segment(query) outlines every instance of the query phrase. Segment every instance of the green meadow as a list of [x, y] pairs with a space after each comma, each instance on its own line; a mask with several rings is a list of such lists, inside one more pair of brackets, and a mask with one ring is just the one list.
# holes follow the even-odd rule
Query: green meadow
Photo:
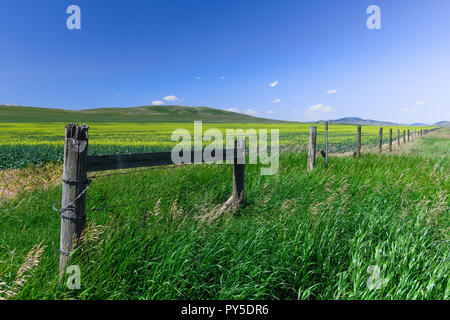
[[[315, 170], [307, 173], [305, 148], [309, 124], [242, 124], [221, 124], [219, 128], [279, 128], [281, 149], [279, 174], [271, 176], [260, 176], [260, 165], [246, 165], [245, 206], [237, 212], [227, 211], [223, 216], [213, 219], [232, 191], [232, 165], [198, 165], [156, 169], [125, 175], [96, 177], [87, 194], [87, 226], [81, 246], [71, 253], [69, 264], [79, 266], [81, 273], [81, 290], [71, 290], [66, 285], [67, 274], [59, 283], [58, 274], [60, 216], [50, 208], [61, 203], [61, 184], [51, 183], [23, 191], [0, 201], [0, 298], [9, 299], [448, 299], [450, 294], [450, 225], [449, 212], [450, 132], [441, 130], [413, 141], [380, 156], [367, 150], [359, 160], [349, 156], [330, 156], [329, 166], [325, 170], [323, 158], [318, 157]], [[56, 161], [56, 171], [59, 166], [63, 141], [64, 123], [36, 124], [0, 124], [1, 165], [6, 168], [26, 168], [14, 171], [3, 170], [4, 174], [12, 173], [21, 181], [39, 180], [48, 161]], [[192, 124], [164, 123], [156, 124], [92, 123], [90, 130], [90, 154], [133, 152], [171, 149], [170, 135], [174, 127], [192, 129]], [[335, 152], [354, 151], [356, 126], [330, 126], [330, 148]], [[363, 143], [366, 147], [377, 144], [378, 127], [363, 127]], [[323, 127], [318, 125], [318, 145], [323, 145]], [[212, 128], [215, 124], [205, 124], [203, 129]]]

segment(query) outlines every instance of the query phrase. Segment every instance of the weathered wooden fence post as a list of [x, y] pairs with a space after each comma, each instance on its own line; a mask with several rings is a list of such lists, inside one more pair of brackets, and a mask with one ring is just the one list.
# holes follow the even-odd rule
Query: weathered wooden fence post
[[409, 143], [410, 139], [410, 130], [408, 129], [407, 131], [408, 135], [407, 139]]
[[389, 152], [392, 152], [392, 129], [389, 129]]
[[326, 121], [325, 124], [325, 168], [329, 167], [328, 166], [328, 121]]
[[400, 131], [401, 130], [397, 129], [397, 145], [399, 148], [400, 144]]
[[357, 135], [356, 152], [356, 157], [359, 158], [360, 158], [361, 154], [361, 126], [360, 124], [357, 128]]
[[380, 127], [379, 132], [379, 154], [383, 153], [382, 152], [383, 136], [383, 129], [384, 128]]
[[86, 223], [86, 191], [88, 186], [87, 175], [88, 130], [88, 125], [68, 124], [65, 130], [65, 143], [63, 173], [62, 202], [61, 217], [60, 252], [60, 262], [59, 266], [60, 276], [62, 276], [66, 268], [69, 255], [73, 248], [79, 244], [78, 242]]
[[309, 141], [308, 150], [308, 171], [312, 171], [314, 167], [315, 162], [316, 148], [316, 135], [317, 127], [315, 126], [311, 126], [310, 129]]
[[245, 170], [245, 139], [235, 140], [235, 146], [234, 151], [235, 155], [234, 159], [233, 176], [233, 195], [232, 193], [233, 201], [233, 210], [237, 210], [240, 206], [244, 204], [244, 192]]
[[406, 144], [406, 132], [404, 129], [403, 134], [403, 143]]

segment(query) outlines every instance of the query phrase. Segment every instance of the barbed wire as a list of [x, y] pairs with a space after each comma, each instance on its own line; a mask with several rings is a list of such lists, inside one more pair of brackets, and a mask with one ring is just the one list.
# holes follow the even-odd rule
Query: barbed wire
[[121, 204], [108, 206], [103, 206], [103, 207], [87, 209], [86, 212], [93, 212], [104, 211], [109, 209], [113, 209], [120, 208], [128, 207], [131, 205], [135, 205], [140, 204], [151, 201], [151, 200], [155, 200], [159, 198], [171, 195], [171, 193], [168, 193], [166, 194], [155, 196], [156, 195], [136, 201], [132, 202], [134, 203], [129, 202], [125, 204]]
[[[90, 189], [91, 184], [95, 179], [105, 177], [110, 177], [114, 176], [135, 174], [145, 172], [157, 170], [162, 170], [175, 169], [186, 166], [191, 164], [183, 164], [179, 165], [157, 166], [138, 170], [134, 170], [129, 172], [123, 172], [89, 176], [88, 184], [85, 189], [78, 194], [76, 198], [63, 208], [59, 209], [56, 208], [56, 202], [52, 207], [53, 210], [61, 214], [68, 209]], [[85, 211], [92, 212], [103, 211], [109, 209], [121, 208], [130, 206], [130, 204], [134, 204], [134, 205], [143, 203], [173, 194], [173, 192], [161, 195], [148, 197], [140, 200], [129, 203], [108, 206], [104, 206], [97, 208], [92, 208]], [[204, 200], [208, 192], [206, 192], [199, 198], [194, 206], [185, 217], [189, 216], [198, 206], [201, 201]], [[249, 148], [246, 148], [246, 156], [257, 155], [267, 151], [268, 145], [266, 147], [255, 152], [250, 153]], [[221, 180], [217, 179], [205, 187], [203, 188], [209, 190]], [[263, 176], [261, 173], [248, 173], [244, 176], [248, 177]], [[361, 136], [369, 136], [373, 138], [377, 138], [376, 134], [364, 134]], [[223, 170], [219, 173], [220, 175], [224, 173], [229, 166], [225, 165]]]
[[[69, 208], [89, 190], [93, 181], [98, 178], [103, 177], [107, 177], [124, 174], [130, 174], [143, 172], [152, 170], [163, 169], [169, 169], [179, 167], [185, 165], [177, 165], [179, 166], [161, 167], [155, 167], [150, 169], [140, 170], [130, 172], [115, 174], [109, 174], [97, 176], [91, 176], [87, 186], [83, 191], [78, 194], [76, 198], [63, 208], [59, 209], [56, 208], [56, 203], [52, 205], [52, 209], [57, 212], [61, 214]], [[149, 197], [132, 202], [121, 204], [107, 206], [103, 206], [98, 208], [87, 209], [86, 212], [96, 212], [111, 209], [121, 208], [128, 207], [131, 205], [135, 205], [140, 204], [168, 196], [172, 195], [175, 193], [169, 192], [164, 194], [158, 195], [153, 195]], [[214, 182], [203, 187], [203, 189], [210, 190], [211, 187], [220, 182], [220, 179], [216, 179]], [[199, 199], [196, 204], [191, 210], [188, 215], [197, 207], [201, 200], [205, 198], [207, 193], [202, 193], [205, 195]], [[218, 175], [222, 175], [226, 170], [228, 166], [224, 165], [222, 172], [221, 170]]]
[[74, 203], [84, 195], [89, 189], [92, 182], [92, 180], [88, 180], [87, 185], [84, 190], [80, 192], [76, 198], [67, 205], [64, 207], [60, 209], [58, 209], [55, 207], [57, 203], [56, 201], [52, 206], [52, 209], [57, 212], [61, 214], [71, 207]]
[[144, 169], [135, 170], [128, 172], [122, 172], [105, 174], [89, 176], [93, 179], [99, 178], [117, 176], [123, 175], [127, 175], [145, 172], [158, 170], [162, 170], [175, 169], [189, 165], [190, 164], [182, 164], [178, 165], [174, 164], [174, 165], [148, 167]]

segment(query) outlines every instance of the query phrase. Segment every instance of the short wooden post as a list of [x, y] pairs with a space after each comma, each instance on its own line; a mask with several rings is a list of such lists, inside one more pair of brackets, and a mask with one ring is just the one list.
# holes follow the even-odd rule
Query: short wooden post
[[317, 127], [315, 126], [311, 126], [310, 129], [309, 141], [308, 150], [308, 171], [309, 171], [313, 170], [315, 162], [316, 148], [316, 137]]
[[389, 129], [389, 152], [392, 152], [392, 129]]
[[410, 139], [410, 130], [408, 129], [407, 131], [408, 135], [408, 136], [407, 138], [409, 143]]
[[356, 157], [359, 158], [360, 158], [361, 154], [361, 127], [360, 124], [357, 128], [357, 134], [356, 151]]
[[406, 144], [406, 132], [404, 129], [403, 136], [403, 143]]
[[86, 223], [86, 189], [88, 185], [87, 176], [88, 129], [87, 125], [68, 124], [65, 130], [65, 142], [63, 172], [62, 202], [61, 217], [60, 252], [60, 262], [59, 267], [60, 275], [63, 275], [66, 267], [69, 255], [73, 248], [79, 244], [78, 242]]
[[233, 210], [237, 210], [240, 206], [244, 204], [244, 192], [245, 170], [245, 140], [241, 139], [239, 140], [235, 140], [235, 152], [233, 172], [233, 194], [232, 192], [233, 200]]
[[399, 148], [400, 144], [400, 131], [401, 130], [397, 129], [397, 145]]
[[325, 168], [329, 167], [328, 166], [328, 121], [326, 121], [325, 124]]
[[383, 153], [382, 152], [383, 136], [383, 129], [381, 126], [379, 129], [379, 154]]

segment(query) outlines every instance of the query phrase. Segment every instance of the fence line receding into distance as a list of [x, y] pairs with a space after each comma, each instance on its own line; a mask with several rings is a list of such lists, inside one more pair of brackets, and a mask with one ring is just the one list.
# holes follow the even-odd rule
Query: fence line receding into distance
[[[86, 225], [86, 196], [91, 183], [88, 179], [88, 172], [94, 172], [112, 170], [173, 165], [171, 152], [159, 152], [147, 153], [88, 156], [88, 125], [68, 124], [65, 129], [65, 142], [64, 153], [62, 198], [61, 202], [62, 206], [60, 210], [54, 209], [60, 213], [61, 219], [60, 248], [60, 257], [59, 268], [61, 277], [66, 268], [70, 253], [78, 245], [83, 231]], [[234, 149], [222, 149], [223, 155], [227, 154], [227, 159], [233, 160], [233, 177], [232, 182], [233, 188], [232, 195], [226, 202], [219, 212], [223, 213], [228, 207], [232, 206], [233, 210], [238, 210], [244, 203], [245, 159], [246, 155], [245, 140], [236, 138]], [[311, 125], [309, 135], [307, 169], [311, 172], [315, 167], [317, 127]], [[357, 126], [356, 136], [356, 150], [354, 154], [359, 159], [361, 155], [361, 126]], [[328, 121], [325, 125], [325, 150], [321, 152], [325, 159], [325, 166], [328, 166]], [[407, 137], [408, 141], [415, 136], [422, 136], [437, 129], [424, 129], [417, 132], [408, 130]], [[203, 158], [203, 150], [197, 151], [190, 151], [190, 159], [201, 159], [201, 162], [206, 162]], [[379, 130], [379, 153], [382, 153], [382, 128]], [[389, 151], [392, 152], [392, 128], [389, 132]], [[397, 145], [400, 145], [400, 132], [397, 128]], [[404, 129], [403, 134], [403, 142], [406, 143], [406, 133]], [[214, 157], [215, 151], [210, 154]]]

